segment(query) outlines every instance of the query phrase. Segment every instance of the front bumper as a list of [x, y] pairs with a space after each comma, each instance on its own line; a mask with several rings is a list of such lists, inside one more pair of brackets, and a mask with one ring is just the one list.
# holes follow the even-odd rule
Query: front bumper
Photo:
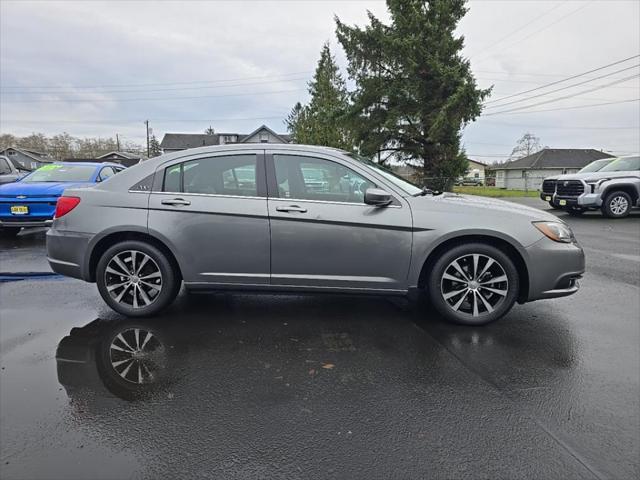
[[550, 193], [540, 192], [540, 199], [547, 202], [552, 202], [553, 200], [553, 193]]
[[46, 239], [47, 259], [53, 271], [63, 275], [84, 280], [89, 282], [88, 262], [86, 262], [86, 257], [89, 241], [92, 235], [75, 232], [61, 232], [51, 228], [46, 235]]
[[576, 197], [572, 197], [555, 195], [553, 202], [561, 206], [572, 206], [588, 208], [599, 208], [602, 204], [602, 199], [600, 193], [586, 193]]
[[527, 301], [542, 299], [554, 298], [571, 295], [577, 292], [579, 288], [579, 281], [585, 270], [585, 257], [583, 249], [576, 243], [570, 244], [555, 242], [547, 238], [543, 238], [526, 249], [528, 256], [529, 284]]

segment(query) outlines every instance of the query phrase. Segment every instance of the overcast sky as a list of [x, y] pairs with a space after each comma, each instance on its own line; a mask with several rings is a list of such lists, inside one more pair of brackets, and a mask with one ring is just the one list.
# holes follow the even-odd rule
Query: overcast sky
[[[146, 118], [160, 140], [165, 132], [201, 132], [210, 125], [218, 132], [248, 133], [264, 123], [280, 133], [286, 130], [282, 121], [295, 102], [307, 100], [306, 83], [314, 70], [323, 41], [329, 41], [344, 72], [345, 60], [335, 37], [334, 14], [347, 24], [365, 24], [367, 8], [383, 20], [388, 18], [384, 1], [198, 1], [164, 2], [22, 1], [0, 0], [0, 131], [20, 135], [38, 132], [53, 134], [66, 131], [75, 136], [112, 136], [117, 132], [126, 140], [143, 143]], [[475, 75], [482, 87], [495, 85], [491, 101], [640, 54], [640, 1], [595, 1], [554, 0], [548, 1], [470, 1], [470, 10], [458, 28], [466, 39], [465, 55], [470, 57]], [[548, 147], [596, 148], [621, 153], [640, 151], [640, 101], [640, 83], [638, 79], [640, 56], [614, 66], [550, 88], [488, 104], [486, 114], [465, 129], [464, 142], [469, 156], [487, 161], [502, 160], [525, 130], [537, 134]], [[488, 115], [582, 92], [577, 96], [510, 113]], [[589, 80], [585, 84], [516, 103], [509, 102]], [[634, 77], [599, 90], [594, 88]], [[585, 108], [572, 108], [604, 103], [608, 104]], [[601, 79], [596, 77], [626, 69]]]

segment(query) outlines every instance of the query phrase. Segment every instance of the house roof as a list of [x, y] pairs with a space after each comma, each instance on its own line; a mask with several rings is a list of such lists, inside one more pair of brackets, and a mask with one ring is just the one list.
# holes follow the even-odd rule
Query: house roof
[[170, 133], [166, 133], [163, 138], [160, 145], [162, 149], [187, 149], [205, 146], [219, 145], [219, 134], [192, 134]]
[[120, 157], [124, 159], [138, 160], [142, 158], [141, 155], [128, 152], [118, 151], [113, 151], [99, 156], [96, 158], [101, 159], [110, 156], [116, 156]]
[[484, 162], [475, 159], [469, 158], [468, 157], [468, 161], [481, 165], [486, 166], [484, 167], [488, 166], [488, 164]]
[[289, 143], [291, 140], [291, 136], [287, 134], [278, 134], [264, 124], [249, 134], [229, 133], [201, 134], [166, 133], [161, 141], [160, 145], [163, 150], [180, 150], [207, 146], [220, 145], [220, 136], [237, 136], [238, 143], [243, 143], [262, 130], [266, 130], [283, 143]]
[[558, 149], [546, 148], [535, 153], [504, 164], [496, 168], [497, 170], [514, 169], [540, 169], [563, 168], [581, 168], [596, 160], [606, 158], [611, 158], [614, 156], [595, 149]]
[[24, 155], [41, 162], [53, 162], [53, 160], [47, 157], [46, 154], [31, 149], [19, 148], [14, 146], [10, 146], [0, 151], [0, 153], [6, 152], [8, 150], [14, 150], [23, 154]]

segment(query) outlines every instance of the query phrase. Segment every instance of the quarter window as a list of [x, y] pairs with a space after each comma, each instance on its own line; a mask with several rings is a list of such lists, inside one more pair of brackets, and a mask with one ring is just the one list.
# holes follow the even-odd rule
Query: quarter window
[[376, 185], [355, 172], [339, 163], [319, 158], [287, 155], [274, 155], [274, 161], [279, 197], [284, 198], [332, 201], [355, 203], [364, 203], [364, 194], [367, 188], [375, 187]]
[[243, 155], [222, 156], [199, 159], [172, 166], [165, 170], [164, 191], [203, 194], [212, 194], [234, 196], [258, 196], [256, 174], [257, 167], [256, 154]]

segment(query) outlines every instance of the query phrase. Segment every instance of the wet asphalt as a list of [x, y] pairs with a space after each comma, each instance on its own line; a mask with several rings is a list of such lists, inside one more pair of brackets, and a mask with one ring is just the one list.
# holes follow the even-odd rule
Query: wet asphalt
[[[489, 326], [476, 328], [447, 325], [421, 301], [382, 297], [242, 295], [238, 294], [182, 295], [161, 317], [131, 321], [112, 313], [102, 302], [93, 284], [41, 274], [50, 272], [44, 256], [44, 232], [23, 232], [16, 240], [0, 239], [0, 478], [301, 478], [371, 479], [386, 478], [638, 478], [640, 466], [640, 214], [616, 222], [592, 213], [576, 219], [557, 213], [570, 223], [587, 254], [587, 271], [580, 291], [571, 297], [516, 306], [508, 316]], [[135, 330], [150, 338], [143, 386], [123, 380], [107, 368], [109, 347], [119, 334], [131, 343]], [[537, 199], [523, 199], [529, 204], [542, 206]]]

